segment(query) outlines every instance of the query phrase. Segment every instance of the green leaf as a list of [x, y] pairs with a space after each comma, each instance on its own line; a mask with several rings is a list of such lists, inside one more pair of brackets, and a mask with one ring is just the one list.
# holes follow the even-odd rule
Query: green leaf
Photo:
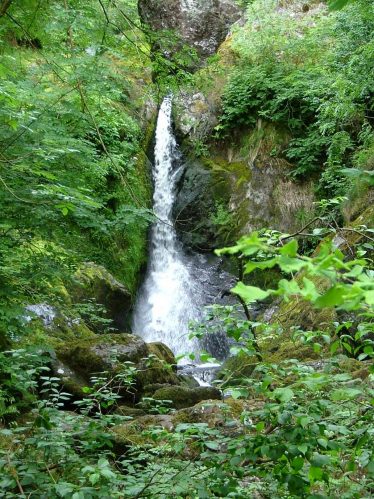
[[352, 388], [342, 388], [340, 389], [334, 390], [331, 395], [331, 399], [336, 402], [339, 401], [347, 400], [351, 400], [357, 397], [362, 394], [362, 391], [358, 389]]
[[279, 258], [277, 262], [282, 271], [289, 273], [294, 272], [298, 272], [307, 265], [307, 262], [299, 258], [293, 258], [285, 255], [280, 257]]
[[374, 290], [370, 290], [366, 292], [365, 291], [364, 297], [365, 295], [365, 300], [367, 304], [372, 305], [374, 306]]
[[305, 455], [308, 450], [308, 445], [304, 443], [305, 444], [301, 444], [297, 447], [300, 452]]
[[290, 257], [294, 257], [293, 258], [297, 256], [298, 247], [298, 243], [296, 239], [292, 240], [280, 249], [279, 252], [282, 255]]
[[232, 390], [231, 393], [232, 398], [237, 399], [241, 398], [241, 397], [245, 398], [248, 397], [249, 393], [248, 389], [242, 388], [236, 388]]
[[285, 403], [289, 402], [294, 396], [294, 394], [293, 390], [287, 387], [283, 388], [276, 388], [272, 393], [273, 398], [275, 398], [280, 401], [280, 402]]
[[332, 287], [315, 301], [314, 304], [317, 308], [324, 308], [338, 306], [344, 303], [344, 299], [346, 292], [346, 288], [343, 286], [338, 284]]
[[318, 481], [322, 479], [323, 475], [323, 471], [321, 468], [313, 466], [311, 466], [309, 470], [309, 478], [312, 483], [316, 481]]
[[267, 298], [271, 293], [271, 291], [265, 291], [260, 288], [252, 286], [248, 286], [241, 282], [239, 282], [231, 291], [236, 294], [240, 296], [246, 303], [252, 303]]
[[321, 467], [329, 464], [331, 460], [330, 456], [328, 455], [316, 453], [314, 453], [311, 462], [312, 466], [319, 467]]
[[298, 471], [302, 469], [304, 465], [304, 458], [303, 458], [300, 456], [296, 457], [291, 461], [291, 467], [296, 471]]
[[210, 449], [213, 450], [219, 450], [220, 448], [220, 446], [218, 442], [214, 441], [207, 441], [209, 442], [205, 442], [205, 446]]

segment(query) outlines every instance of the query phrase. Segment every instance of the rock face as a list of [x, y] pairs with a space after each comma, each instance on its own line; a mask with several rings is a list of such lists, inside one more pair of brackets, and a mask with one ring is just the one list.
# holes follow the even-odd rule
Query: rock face
[[[312, 182], [293, 182], [288, 175], [292, 167], [280, 154], [289, 139], [285, 131], [278, 129], [273, 125], [259, 121], [255, 130], [243, 130], [240, 135], [232, 138], [229, 143], [220, 144], [219, 148], [213, 144], [210, 148], [210, 157], [205, 156], [205, 151], [201, 157], [187, 159], [184, 172], [179, 183], [175, 208], [175, 218], [185, 244], [196, 249], [210, 249], [230, 244], [246, 233], [266, 227], [290, 233], [302, 225], [304, 218], [313, 212], [313, 203], [314, 199]], [[187, 133], [187, 140], [196, 138], [198, 117], [190, 132], [183, 126], [183, 116], [177, 124], [182, 134]]]
[[171, 46], [162, 41], [162, 36], [153, 47], [160, 49], [167, 55], [171, 55], [176, 48], [186, 45], [194, 49], [201, 60], [214, 54], [220, 44], [228, 34], [231, 25], [240, 19], [242, 13], [234, 0], [138, 0], [140, 16], [144, 24], [148, 25], [153, 31], [167, 30], [175, 33], [176, 41]]

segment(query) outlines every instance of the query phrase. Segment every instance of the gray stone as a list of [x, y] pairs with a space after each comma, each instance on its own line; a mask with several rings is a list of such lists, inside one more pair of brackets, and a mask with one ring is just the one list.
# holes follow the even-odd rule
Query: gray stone
[[140, 0], [138, 4], [140, 16], [144, 24], [148, 25], [154, 31], [159, 32], [163, 30], [174, 31], [179, 40], [170, 46], [170, 42], [165, 42], [166, 37], [160, 36], [154, 47], [162, 50], [166, 55], [170, 55], [185, 44], [195, 50], [199, 57], [200, 62], [215, 53], [218, 47], [228, 34], [231, 26], [241, 18], [242, 12], [234, 0]]

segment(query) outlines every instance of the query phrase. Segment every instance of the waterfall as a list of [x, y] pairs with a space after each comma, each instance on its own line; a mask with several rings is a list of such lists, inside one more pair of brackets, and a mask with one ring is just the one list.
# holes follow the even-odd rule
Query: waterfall
[[140, 290], [134, 313], [133, 324], [133, 331], [143, 337], [146, 342], [160, 341], [170, 347], [176, 355], [191, 352], [198, 352], [197, 340], [188, 338], [188, 325], [191, 320], [198, 319], [201, 315], [203, 291], [199, 282], [195, 279], [191, 270], [191, 262], [185, 254], [178, 240], [173, 222], [172, 213], [175, 197], [177, 177], [180, 169], [178, 149], [172, 128], [172, 97], [166, 97], [161, 106], [159, 113], [156, 131], [155, 155], [153, 171], [154, 187], [153, 203], [156, 220], [151, 230], [151, 238], [149, 262], [145, 280]]

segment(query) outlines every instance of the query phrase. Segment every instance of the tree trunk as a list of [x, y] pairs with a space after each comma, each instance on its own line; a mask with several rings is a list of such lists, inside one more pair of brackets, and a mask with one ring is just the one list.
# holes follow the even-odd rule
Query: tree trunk
[[10, 6], [12, 2], [12, 0], [3, 0], [3, 1], [0, 6], [0, 17], [4, 16], [6, 13], [6, 12]]

